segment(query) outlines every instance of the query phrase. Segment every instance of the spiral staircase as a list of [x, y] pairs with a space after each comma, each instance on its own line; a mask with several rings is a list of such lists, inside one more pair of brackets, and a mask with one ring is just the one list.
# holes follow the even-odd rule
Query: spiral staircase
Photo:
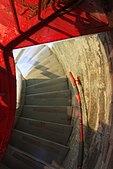
[[2, 169], [8, 169], [6, 168], [15, 169], [43, 169], [47, 167], [52, 167], [52, 169], [56, 169], [60, 165], [62, 165], [65, 158], [69, 150], [68, 141], [72, 131], [71, 118], [72, 113], [71, 96], [71, 92], [69, 88], [68, 80], [66, 76], [62, 67], [57, 58], [52, 52], [48, 46], [45, 45], [41, 46], [37, 46], [32, 48], [22, 49], [18, 50], [15, 55], [15, 60], [16, 66], [21, 73], [21, 77], [18, 82], [17, 86], [19, 94], [18, 106], [15, 119], [15, 123], [10, 139], [9, 144], [6, 151], [0, 167]]

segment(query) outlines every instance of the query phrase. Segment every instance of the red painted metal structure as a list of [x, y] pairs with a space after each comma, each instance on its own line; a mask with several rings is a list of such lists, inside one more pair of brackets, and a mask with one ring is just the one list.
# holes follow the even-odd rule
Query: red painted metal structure
[[16, 89], [15, 66], [12, 51], [13, 49], [32, 45], [41, 44], [47, 42], [55, 41], [78, 36], [83, 35], [105, 31], [109, 30], [108, 24], [108, 20], [106, 15], [104, 12], [103, 7], [102, 0], [87, 0], [82, 3], [77, 7], [70, 11], [65, 13], [65, 9], [68, 9], [64, 5], [61, 10], [62, 4], [59, 8], [56, 3], [47, 7], [47, 8], [42, 11], [40, 7], [41, 7], [42, 1], [32, 0], [25, 0], [26, 2], [31, 4], [35, 4], [39, 3], [39, 10], [38, 8], [39, 13], [30, 19], [28, 17], [31, 13], [37, 11], [32, 11], [32, 8], [22, 5], [22, 0], [14, 0], [16, 1], [8, 0], [1, 0], [0, 5], [0, 161], [2, 158], [5, 150], [9, 139], [14, 120], [14, 116], [16, 107]]

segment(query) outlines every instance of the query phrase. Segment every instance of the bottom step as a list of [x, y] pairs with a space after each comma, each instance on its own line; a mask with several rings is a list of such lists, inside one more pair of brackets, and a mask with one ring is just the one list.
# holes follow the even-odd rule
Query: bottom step
[[10, 144], [14, 147], [21, 150], [22, 151], [32, 155], [33, 156], [37, 158], [41, 161], [45, 161], [45, 162], [50, 164], [53, 160], [54, 160], [60, 164], [62, 163], [66, 155], [69, 150], [69, 147], [59, 144], [56, 143], [45, 139], [40, 138], [24, 132], [17, 130], [13, 130], [10, 140]]
[[[19, 150], [19, 149], [14, 148], [14, 147], [9, 145], [6, 151], [2, 162], [8, 166], [9, 168], [14, 169], [45, 169], [43, 168], [47, 165], [45, 164], [44, 164], [36, 159], [30, 155], [25, 153], [24, 152]], [[5, 169], [9, 169], [7, 168], [2, 168]], [[0, 169], [2, 169], [1, 167]]]

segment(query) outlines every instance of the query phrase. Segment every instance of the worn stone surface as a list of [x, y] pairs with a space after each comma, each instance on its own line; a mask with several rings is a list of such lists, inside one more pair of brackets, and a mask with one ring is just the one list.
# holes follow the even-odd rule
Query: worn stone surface
[[[82, 86], [79, 86], [79, 91], [81, 95], [82, 103], [83, 120], [84, 128], [85, 152], [83, 169], [112, 169], [111, 162], [111, 156], [113, 156], [113, 152], [112, 149], [113, 147], [109, 141], [113, 134], [112, 119], [113, 121], [112, 108], [111, 103], [113, 99], [112, 88], [113, 79], [112, 75], [113, 69], [113, 44], [111, 36], [113, 34], [111, 30], [111, 32], [90, 35], [69, 40], [60, 42], [58, 43], [54, 43], [51, 50], [56, 54], [69, 78], [69, 71], [72, 71], [75, 77], [79, 76], [82, 84]], [[76, 169], [77, 163], [78, 150], [79, 136], [79, 121], [76, 114], [76, 109], [73, 113], [73, 118], [72, 122], [74, 127], [69, 143], [70, 147], [70, 150], [65, 160], [64, 165], [66, 169]], [[110, 131], [112, 133], [110, 136]]]

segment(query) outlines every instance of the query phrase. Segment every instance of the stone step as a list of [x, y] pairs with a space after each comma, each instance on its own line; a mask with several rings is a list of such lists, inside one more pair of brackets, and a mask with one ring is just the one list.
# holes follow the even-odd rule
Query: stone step
[[9, 169], [7, 166], [1, 163], [0, 164], [0, 169]]
[[65, 90], [69, 88], [68, 85], [67, 79], [64, 75], [63, 77], [58, 78], [46, 81], [38, 84], [32, 85], [26, 88], [26, 93], [29, 94], [38, 93], [51, 92], [56, 91]]
[[70, 106], [71, 104], [71, 94], [69, 90], [63, 90], [63, 91], [47, 92], [48, 93], [33, 94], [26, 95], [25, 100], [25, 104], [28, 105], [39, 105], [43, 106], [42, 105], [46, 106], [50, 105], [48, 106]]
[[[32, 85], [37, 84], [43, 82], [45, 82], [49, 80], [55, 78], [51, 76], [53, 75], [48, 76], [50, 77], [45, 76], [41, 77], [39, 77], [36, 79], [26, 79], [26, 86], [28, 87]], [[56, 78], [58, 77], [57, 75]]]
[[46, 69], [46, 68], [45, 66], [45, 70], [42, 70], [35, 67], [36, 68], [32, 69], [33, 70], [29, 72], [29, 74], [24, 78], [27, 79], [38, 79], [42, 77], [43, 79], [43, 77], [48, 78], [55, 78], [59, 77], [64, 76], [64, 72], [60, 65], [55, 65], [57, 66], [53, 66], [51, 67]]
[[63, 124], [70, 124], [71, 119], [72, 115], [72, 107], [70, 106], [44, 106], [28, 105], [24, 105], [23, 110], [21, 116], [27, 118], [35, 119], [38, 120], [42, 120], [50, 122], [58, 123]]
[[23, 76], [26, 77], [28, 73], [32, 68], [33, 66], [34, 68], [34, 66], [38, 61], [38, 63], [44, 60], [52, 54], [51, 50], [46, 46], [47, 47], [41, 48], [43, 49], [39, 51], [41, 52], [39, 52], [34, 55], [32, 54], [33, 52], [33, 50], [30, 50], [32, 51], [27, 53], [28, 57], [27, 55], [24, 59], [24, 57], [20, 58], [20, 62], [17, 62], [17, 65], [21, 71]]
[[34, 71], [32, 70], [37, 70], [37, 69], [42, 71], [46, 71], [52, 67], [53, 67], [53, 64], [55, 68], [56, 67], [60, 65], [61, 68], [61, 66], [58, 61], [55, 55], [53, 54], [49, 55], [51, 56], [45, 58], [42, 62], [40, 62], [37, 60], [32, 66], [30, 70], [29, 70], [27, 75], [28, 75], [32, 72]]
[[31, 63], [36, 63], [34, 64], [38, 63], [41, 63], [42, 62], [47, 58], [51, 56], [53, 52], [52, 52], [48, 46], [45, 46], [41, 51], [36, 54], [38, 55], [36, 55], [32, 58]]
[[69, 150], [69, 147], [63, 145], [38, 137], [32, 135], [15, 129], [13, 129], [12, 134], [10, 138], [10, 144], [15, 147], [37, 158], [40, 160], [45, 161], [47, 163], [51, 164], [51, 163], [53, 160], [61, 164], [63, 161], [66, 155]]
[[54, 69], [50, 71], [52, 72], [48, 71], [43, 72], [40, 70], [39, 69], [37, 74], [35, 71], [35, 73], [31, 75], [26, 77], [27, 78], [26, 81], [26, 86], [28, 87], [32, 85], [37, 84], [42, 82], [42, 83], [47, 81], [50, 80], [62, 77], [63, 75], [64, 77], [64, 72], [59, 70], [59, 72], [57, 69], [51, 68]]
[[[48, 164], [47, 164], [42, 161], [41, 161], [38, 159], [29, 154], [22, 151], [10, 145], [8, 145], [7, 149], [4, 155], [2, 162], [8, 166], [9, 168], [14, 169], [44, 169], [44, 166], [48, 166]], [[4, 167], [3, 169], [5, 169]]]
[[49, 140], [62, 144], [66, 145], [67, 143], [72, 130], [72, 126], [70, 125], [64, 125], [56, 123], [41, 121], [27, 118], [23, 118], [21, 116], [18, 120], [18, 121], [15, 128], [22, 131], [36, 136], [39, 137]]
[[14, 56], [14, 58], [18, 65], [20, 65], [22, 63], [26, 63], [27, 62], [33, 57], [38, 54], [41, 50], [45, 48], [45, 45], [40, 45], [36, 46], [32, 46], [32, 48], [30, 47], [25, 48], [21, 49], [17, 49], [13, 50]]

